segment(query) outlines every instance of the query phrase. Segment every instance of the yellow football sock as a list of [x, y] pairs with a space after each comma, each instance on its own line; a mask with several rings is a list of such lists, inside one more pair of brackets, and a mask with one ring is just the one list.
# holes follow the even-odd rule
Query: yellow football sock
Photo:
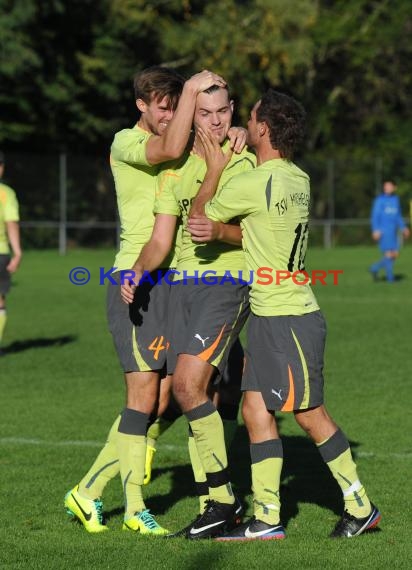
[[131, 517], [137, 512], [146, 509], [142, 494], [142, 488], [144, 477], [144, 472], [146, 452], [146, 438], [142, 435], [132, 435], [119, 432], [117, 438], [117, 446], [120, 464], [120, 470], [122, 481], [125, 500], [125, 518]]
[[199, 457], [207, 478], [210, 499], [223, 503], [230, 504], [234, 504], [234, 498], [227, 470], [227, 458], [222, 420], [216, 409], [210, 401], [209, 401], [186, 413], [186, 415], [190, 423]]
[[0, 308], [0, 343], [1, 343], [7, 320], [7, 313], [5, 308]]
[[146, 440], [147, 424], [149, 419], [149, 415], [139, 411], [128, 408], [125, 408], [122, 412], [116, 439], [123, 489], [125, 500], [125, 518], [129, 518], [136, 513], [145, 509], [142, 493], [142, 486], [144, 481], [146, 452]]
[[205, 511], [206, 501], [209, 499], [207, 479], [198, 453], [195, 441], [193, 435], [190, 434], [188, 440], [188, 448], [197, 491], [199, 503], [199, 513], [201, 514]]
[[280, 497], [279, 492], [281, 473], [283, 462], [283, 449], [281, 439], [275, 439], [257, 443], [250, 444], [253, 499], [254, 505], [254, 514], [256, 518], [272, 525], [279, 524], [280, 518]]
[[118, 431], [118, 427], [121, 416], [119, 415], [116, 419], [111, 428], [105, 445], [99, 454], [92, 466], [79, 483], [79, 494], [84, 497], [93, 500], [101, 496], [106, 485], [112, 479], [119, 473], [119, 464], [117, 447], [116, 443]]
[[329, 439], [322, 443], [318, 444], [318, 448], [324, 460], [342, 491], [346, 510], [352, 515], [358, 518], [366, 517], [371, 512], [371, 505], [365, 490], [358, 477], [356, 465], [353, 460], [348, 440], [339, 428]]

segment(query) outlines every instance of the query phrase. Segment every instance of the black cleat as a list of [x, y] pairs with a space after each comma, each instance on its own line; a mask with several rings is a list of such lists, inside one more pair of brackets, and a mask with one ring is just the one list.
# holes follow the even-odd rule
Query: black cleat
[[272, 525], [258, 519], [253, 516], [250, 520], [234, 529], [219, 537], [216, 537], [215, 540], [220, 541], [236, 541], [259, 540], [277, 540], [285, 538], [285, 530], [281, 524]]
[[342, 537], [349, 538], [357, 536], [379, 524], [381, 519], [381, 515], [377, 508], [372, 503], [371, 505], [372, 509], [369, 515], [363, 518], [357, 518], [345, 511], [344, 512], [341, 518], [336, 525], [330, 536], [333, 538], [338, 538]]
[[[195, 520], [188, 525], [176, 532], [167, 535], [163, 538], [169, 539], [174, 538], [202, 538], [204, 537], [190, 536], [190, 532], [193, 527], [197, 524], [199, 520], [203, 515], [203, 514], [198, 514]], [[236, 495], [234, 505], [230, 505], [230, 507], [234, 508], [234, 513], [230, 522], [227, 528], [240, 524], [244, 510], [242, 505], [240, 501]], [[209, 501], [206, 502], [209, 503]]]
[[237, 518], [236, 512], [238, 508], [237, 501], [233, 504], [226, 504], [211, 500], [206, 501], [206, 508], [204, 512], [195, 522], [188, 531], [185, 537], [190, 540], [212, 538], [222, 534], [234, 525]]

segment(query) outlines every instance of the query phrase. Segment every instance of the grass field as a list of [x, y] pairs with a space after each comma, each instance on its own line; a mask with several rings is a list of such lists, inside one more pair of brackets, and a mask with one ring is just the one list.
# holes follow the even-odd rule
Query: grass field
[[[106, 326], [104, 310], [104, 287], [98, 285], [98, 267], [111, 267], [113, 251], [73, 251], [63, 258], [50, 251], [27, 253], [8, 300], [9, 322], [5, 340], [7, 354], [0, 359], [1, 398], [0, 447], [1, 504], [0, 513], [0, 568], [58, 569], [63, 568], [169, 569], [260, 568], [411, 568], [411, 542], [410, 475], [412, 467], [411, 420], [410, 410], [412, 367], [412, 247], [404, 249], [395, 269], [407, 277], [395, 284], [373, 283], [365, 268], [376, 258], [377, 249], [359, 247], [326, 251], [314, 249], [308, 259], [310, 269], [344, 269], [338, 285], [316, 286], [315, 291], [329, 325], [326, 359], [326, 398], [329, 410], [348, 435], [357, 459], [361, 478], [383, 515], [380, 531], [348, 541], [333, 541], [327, 537], [343, 508], [339, 492], [315, 450], [287, 414], [282, 417], [281, 428], [284, 437], [285, 461], [282, 482], [282, 518], [287, 530], [287, 540], [223, 545], [212, 542], [168, 541], [121, 532], [122, 496], [119, 478], [108, 486], [104, 499], [111, 533], [95, 536], [87, 534], [78, 524], [68, 522], [63, 507], [63, 494], [81, 479], [100, 447], [115, 416], [123, 405], [123, 387], [121, 374]], [[155, 461], [154, 480], [146, 489], [147, 502], [163, 525], [175, 531], [196, 515], [197, 498], [187, 495], [193, 486], [186, 445], [186, 424], [181, 418], [162, 438]], [[244, 428], [239, 428], [231, 460], [232, 478], [238, 492], [250, 510], [249, 454]], [[73, 286], [67, 276], [73, 266], [86, 266], [93, 276], [86, 286]]]

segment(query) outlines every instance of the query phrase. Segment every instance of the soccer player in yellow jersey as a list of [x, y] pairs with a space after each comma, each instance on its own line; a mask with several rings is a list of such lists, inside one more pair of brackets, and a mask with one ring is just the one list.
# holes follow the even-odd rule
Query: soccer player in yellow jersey
[[[149, 238], [153, 227], [156, 177], [163, 162], [180, 157], [186, 147], [191, 129], [197, 94], [215, 84], [223, 86], [225, 82], [217, 75], [206, 70], [193, 76], [186, 82], [175, 71], [161, 67], [151, 67], [137, 75], [134, 82], [135, 99], [139, 117], [134, 127], [116, 133], [111, 149], [111, 166], [114, 177], [121, 225], [120, 248], [115, 260], [113, 273], [108, 276], [107, 299], [107, 310], [109, 326], [124, 374], [126, 387], [126, 406], [111, 428], [106, 444], [85, 476], [65, 497], [65, 505], [69, 514], [76, 516], [89, 532], [100, 532], [109, 530], [103, 521], [101, 496], [105, 486], [120, 470], [125, 499], [124, 529], [147, 534], [162, 534], [166, 532], [146, 509], [142, 494], [146, 448], [146, 433], [149, 416], [153, 411], [158, 395], [160, 372], [165, 364], [167, 308], [170, 286], [158, 279], [140, 289], [130, 309], [121, 302], [119, 272], [130, 267]], [[172, 252], [162, 267], [167, 268], [171, 262]]]
[[[280, 521], [280, 506], [279, 489], [283, 455], [282, 445], [274, 415], [276, 411], [293, 412], [297, 422], [315, 442], [323, 459], [342, 490], [345, 509], [331, 536], [336, 537], [353, 537], [378, 524], [380, 517], [378, 509], [370, 502], [363, 485], [359, 480], [347, 438], [328, 413], [324, 405], [323, 388], [323, 359], [326, 330], [325, 322], [304, 273], [292, 277], [292, 273], [303, 270], [307, 243], [310, 193], [309, 177], [291, 161], [295, 150], [303, 137], [305, 114], [301, 104], [289, 97], [270, 88], [253, 108], [248, 124], [248, 142], [256, 151], [257, 169], [231, 178], [205, 206], [206, 215], [214, 221], [226, 222], [236, 216], [240, 218], [247, 269], [255, 272], [250, 298], [252, 312], [247, 333], [246, 363], [242, 385], [244, 396], [242, 412], [249, 433], [254, 504], [254, 516], [244, 524], [229, 532], [218, 540], [282, 539], [285, 533]], [[211, 135], [199, 133], [204, 143], [208, 168], [201, 192], [212, 197], [228, 161]], [[188, 225], [195, 241], [202, 239], [202, 226], [194, 219]], [[264, 276], [259, 268], [265, 268]]]
[[[1, 344], [6, 323], [7, 316], [6, 309], [6, 296], [9, 291], [11, 283], [10, 275], [18, 269], [22, 256], [22, 252], [20, 242], [19, 217], [19, 209], [17, 199], [14, 190], [2, 182], [5, 166], [5, 158], [3, 152], [0, 151], [0, 357], [2, 354]], [[10, 245], [11, 247], [12, 256], [10, 256]]]
[[143, 278], [138, 288], [130, 283], [124, 283], [122, 294], [127, 303], [133, 301], [133, 295], [145, 282], [145, 273], [161, 266], [171, 247], [177, 220], [181, 218], [183, 231], [169, 307], [169, 348], [167, 358], [168, 372], [174, 374], [172, 383], [174, 396], [189, 422], [202, 470], [207, 481], [208, 501], [205, 511], [177, 535], [183, 535], [190, 539], [208, 538], [222, 532], [235, 518], [239, 506], [232, 492], [227, 467], [227, 458], [221, 417], [209, 397], [207, 391], [210, 379], [216, 370], [223, 372], [230, 348], [240, 331], [248, 315], [248, 286], [241, 278], [245, 267], [244, 257], [240, 247], [241, 237], [239, 225], [214, 224], [214, 240], [206, 244], [197, 244], [193, 242], [186, 226], [190, 210], [196, 211], [198, 194], [206, 169], [202, 146], [197, 135], [198, 128], [210, 129], [217, 144], [227, 158], [226, 168], [222, 174], [221, 184], [236, 174], [254, 168], [255, 158], [247, 149], [236, 155], [231, 152], [227, 135], [231, 122], [233, 106], [226, 88], [217, 85], [198, 94], [194, 118], [195, 138], [192, 150], [172, 169], [167, 170], [158, 178], [158, 192], [155, 208], [156, 218], [152, 236], [133, 267], [136, 285]]

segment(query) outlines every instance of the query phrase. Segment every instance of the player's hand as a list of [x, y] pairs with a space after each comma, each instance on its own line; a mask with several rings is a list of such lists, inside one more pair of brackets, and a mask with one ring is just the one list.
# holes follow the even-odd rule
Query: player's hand
[[10, 261], [6, 267], [6, 269], [9, 273], [13, 273], [16, 272], [20, 264], [21, 260], [21, 256], [13, 256]]
[[231, 127], [228, 132], [227, 136], [230, 142], [230, 148], [237, 154], [241, 152], [244, 148], [246, 144], [247, 140], [247, 129], [240, 127]]
[[133, 276], [133, 278], [127, 277], [123, 280], [122, 278], [121, 289], [121, 296], [123, 301], [127, 304], [133, 303], [134, 299], [135, 292], [138, 284], [142, 276], [142, 271], [135, 271], [134, 269], [129, 271]]
[[213, 241], [219, 239], [220, 233], [220, 223], [211, 220], [207, 217], [195, 214], [190, 217], [187, 223], [187, 231], [191, 234], [193, 242], [208, 242]]
[[121, 295], [122, 299], [126, 304], [130, 304], [133, 303], [134, 299], [134, 295], [137, 287], [133, 282], [134, 281], [126, 280], [122, 286], [121, 284]]
[[220, 173], [223, 171], [229, 162], [233, 154], [233, 149], [230, 148], [226, 153], [224, 153], [219, 143], [211, 133], [205, 131], [200, 128], [197, 128], [197, 133], [204, 149], [205, 159], [208, 170], [212, 169]]
[[376, 241], [378, 241], [380, 238], [382, 234], [381, 235], [381, 231], [377, 230], [373, 232], [372, 233], [372, 238]]
[[213, 85], [217, 85], [220, 87], [225, 87], [226, 83], [224, 79], [220, 76], [208, 70], [204, 70], [194, 75], [188, 80], [186, 81], [185, 85], [191, 87], [195, 92], [197, 94], [209, 88]]
[[410, 234], [410, 232], [409, 228], [404, 228], [403, 231], [403, 235], [405, 239], [409, 238]]

